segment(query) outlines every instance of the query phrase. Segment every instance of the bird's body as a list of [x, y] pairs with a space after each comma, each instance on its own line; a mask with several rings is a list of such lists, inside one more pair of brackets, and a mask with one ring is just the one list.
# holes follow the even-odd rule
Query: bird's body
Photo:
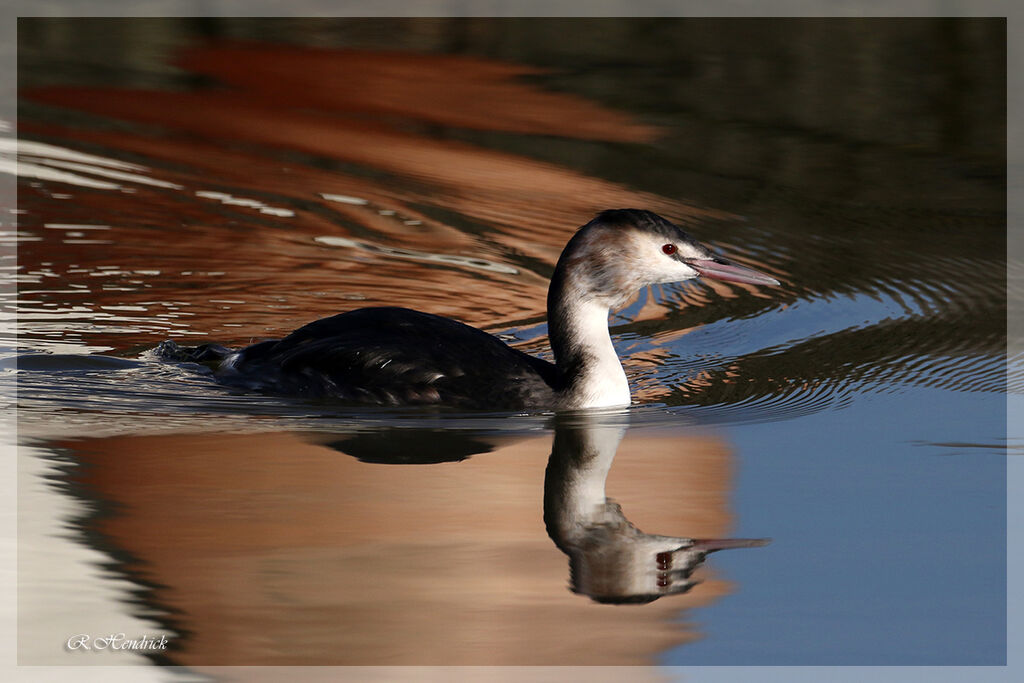
[[263, 392], [337, 399], [346, 402], [381, 405], [429, 405], [488, 410], [556, 410], [622, 406], [630, 404], [629, 384], [610, 338], [607, 323], [609, 311], [624, 304], [641, 286], [704, 277], [759, 284], [778, 284], [772, 278], [718, 258], [675, 225], [650, 212], [628, 209], [603, 212], [573, 235], [557, 263], [548, 294], [548, 328], [555, 364], [515, 350], [490, 334], [451, 319], [402, 308], [387, 307], [359, 309], [312, 322], [280, 340], [264, 341], [236, 351], [210, 346], [192, 358], [212, 363], [220, 381]]
[[[354, 310], [312, 322], [282, 339], [259, 343], [227, 356], [218, 371], [222, 378], [257, 390], [315, 397], [330, 397], [349, 402], [384, 405], [438, 404], [458, 408], [479, 408], [482, 404], [497, 410], [516, 410], [532, 404], [553, 405], [558, 379], [556, 365], [511, 348], [491, 334], [444, 317], [403, 308], [379, 307]], [[466, 370], [466, 358], [473, 358], [474, 370]]]

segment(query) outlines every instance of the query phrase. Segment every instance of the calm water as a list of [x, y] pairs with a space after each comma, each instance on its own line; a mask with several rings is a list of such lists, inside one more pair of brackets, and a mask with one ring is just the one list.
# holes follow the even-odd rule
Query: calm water
[[[17, 383], [19, 431], [19, 654], [21, 664], [173, 663], [196, 668], [227, 664], [699, 664], [974, 665], [1006, 662], [1005, 25], [1000, 21], [212, 20], [20, 20], [18, 143], [0, 138], [0, 170], [20, 169], [17, 227], [3, 238], [18, 249], [0, 265], [19, 290], [6, 303], [2, 380]], [[194, 367], [160, 364], [147, 353], [163, 339], [236, 345], [281, 335], [315, 318], [366, 305], [400, 304], [459, 319], [495, 332], [526, 351], [547, 356], [544, 296], [555, 259], [573, 230], [601, 209], [625, 206], [655, 209], [723, 252], [779, 278], [778, 289], [695, 282], [645, 291], [610, 323], [635, 396], [629, 411], [570, 417], [368, 410], [231, 392]], [[672, 571], [651, 564], [686, 538], [772, 538], [768, 546], [673, 558]], [[166, 636], [166, 651], [68, 650], [68, 637]], [[614, 500], [595, 519], [579, 512], [606, 495]]]

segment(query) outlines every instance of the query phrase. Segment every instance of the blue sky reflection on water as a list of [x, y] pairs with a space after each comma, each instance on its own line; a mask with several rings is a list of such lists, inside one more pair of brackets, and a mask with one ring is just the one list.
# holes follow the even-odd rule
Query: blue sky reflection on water
[[844, 410], [823, 412], [785, 423], [734, 425], [727, 431], [739, 457], [734, 505], [738, 521], [737, 536], [772, 536], [773, 544], [760, 550], [755, 563], [737, 553], [721, 553], [714, 558], [715, 567], [738, 587], [737, 592], [711, 607], [685, 615], [706, 637], [665, 654], [663, 663], [673, 665], [856, 665], [864, 662], [879, 665], [998, 665], [1006, 662], [1006, 458], [1001, 448], [942, 446], [963, 441], [965, 432], [983, 440], [980, 446], [999, 445], [1006, 433], [1004, 397], [992, 394], [958, 393], [912, 387], [895, 394], [860, 396]]

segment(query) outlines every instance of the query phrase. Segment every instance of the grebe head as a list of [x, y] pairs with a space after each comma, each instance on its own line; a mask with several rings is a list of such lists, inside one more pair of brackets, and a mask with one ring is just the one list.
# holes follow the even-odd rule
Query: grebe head
[[571, 278], [579, 296], [613, 308], [623, 305], [638, 289], [654, 284], [682, 281], [702, 277], [740, 283], [778, 285], [778, 281], [753, 269], [738, 265], [716, 255], [676, 225], [649, 211], [630, 209], [606, 210], [580, 229], [570, 241], [560, 259], [558, 268], [566, 278]]

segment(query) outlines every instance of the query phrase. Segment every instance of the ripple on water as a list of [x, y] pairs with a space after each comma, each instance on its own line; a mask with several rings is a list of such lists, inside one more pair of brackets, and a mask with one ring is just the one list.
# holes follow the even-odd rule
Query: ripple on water
[[655, 334], [641, 351], [651, 361], [635, 375], [641, 386], [669, 388], [658, 399], [672, 406], [696, 405], [760, 413], [763, 418], [785, 418], [830, 407], [843, 407], [856, 392], [898, 392], [901, 386], [927, 386], [958, 391], [1002, 392], [1008, 375], [1001, 353], [1005, 340], [1000, 299], [971, 293], [973, 305], [962, 304], [968, 293], [926, 286], [914, 280], [901, 283], [902, 291], [915, 293], [905, 297], [882, 288], [852, 296], [823, 295], [795, 301], [749, 318], [722, 318], [690, 330], [686, 335], [668, 335], [664, 342]]

